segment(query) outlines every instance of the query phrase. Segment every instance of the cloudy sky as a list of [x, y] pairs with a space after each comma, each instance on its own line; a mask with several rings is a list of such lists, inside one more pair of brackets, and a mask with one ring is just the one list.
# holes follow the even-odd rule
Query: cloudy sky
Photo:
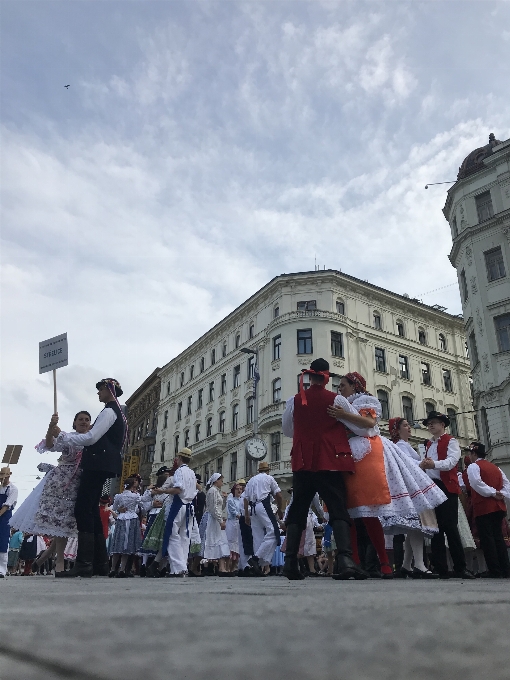
[[423, 189], [427, 182], [453, 180], [466, 153], [486, 143], [491, 130], [500, 140], [510, 137], [509, 65], [510, 9], [508, 2], [220, 1], [2, 1], [2, 384], [1, 447], [16, 442], [25, 447], [15, 478], [24, 495], [34, 484], [38, 457], [32, 446], [43, 437], [52, 408], [50, 374], [38, 376], [38, 341], [68, 331], [71, 365], [59, 371], [59, 409], [65, 430], [79, 408], [99, 412], [93, 383], [102, 376], [117, 376], [128, 396], [156, 366], [164, 364], [274, 276], [284, 272], [313, 270], [315, 255], [319, 263], [428, 302], [444, 304], [453, 313], [461, 312], [455, 274], [447, 259], [452, 240], [442, 213], [446, 188]]

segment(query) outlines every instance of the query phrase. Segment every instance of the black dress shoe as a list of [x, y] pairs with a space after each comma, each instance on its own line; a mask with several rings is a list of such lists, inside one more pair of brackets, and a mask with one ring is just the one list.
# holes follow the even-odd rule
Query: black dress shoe
[[252, 556], [248, 561], [248, 563], [252, 569], [254, 573], [254, 575], [260, 577], [264, 576], [264, 574], [262, 570], [259, 562], [259, 558], [255, 556]]
[[475, 575], [473, 573], [466, 569], [465, 569], [461, 572], [454, 572], [453, 578], [465, 580], [472, 580], [476, 579]]
[[415, 579], [438, 579], [440, 575], [430, 572], [432, 571], [423, 571], [415, 567], [413, 570], [412, 574], [412, 578]]
[[397, 575], [397, 572], [394, 573], [395, 578], [409, 578], [413, 577], [413, 570], [409, 570], [403, 567], [401, 567], [399, 571], [401, 575], [402, 576]]
[[303, 580], [306, 578], [302, 573], [299, 568], [299, 563], [297, 557], [291, 557], [285, 556], [285, 560], [283, 568], [283, 575], [289, 580]]

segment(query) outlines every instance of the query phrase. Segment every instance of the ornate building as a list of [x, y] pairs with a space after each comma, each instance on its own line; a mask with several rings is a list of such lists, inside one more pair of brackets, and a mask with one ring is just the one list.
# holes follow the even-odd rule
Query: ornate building
[[161, 381], [159, 376], [160, 368], [156, 368], [153, 372], [131, 396], [126, 400], [129, 437], [124, 457], [123, 470], [120, 486], [121, 490], [123, 481], [130, 474], [137, 472], [142, 478], [143, 485], [149, 484], [155, 450], [158, 409], [161, 390]]
[[[226, 483], [254, 473], [255, 463], [245, 456], [244, 443], [252, 435], [254, 416], [258, 404], [260, 435], [268, 448], [267, 458], [274, 474], [285, 488], [290, 484], [290, 440], [282, 437], [281, 419], [286, 399], [297, 392], [299, 372], [315, 358], [323, 357], [330, 362], [332, 371], [342, 374], [354, 369], [366, 376], [369, 391], [378, 395], [383, 405], [383, 430], [390, 416], [402, 415], [416, 425], [413, 434], [415, 444], [422, 443], [428, 435], [418, 422], [432, 409], [450, 413], [453, 421], [452, 429], [465, 445], [474, 435], [472, 408], [469, 379], [470, 367], [466, 354], [463, 321], [437, 306], [431, 307], [334, 270], [280, 275], [266, 285], [158, 372], [161, 379], [161, 396], [153, 473], [162, 462], [169, 464], [180, 447], [186, 445], [193, 449], [193, 466], [206, 478], [214, 471], [222, 471]], [[247, 349], [257, 349], [260, 379], [257, 406], [253, 400], [254, 357], [243, 353]]]
[[449, 259], [457, 271], [461, 295], [472, 370], [474, 404], [479, 435], [488, 448], [491, 459], [510, 474], [510, 199], [510, 140], [498, 141], [492, 133], [488, 144], [471, 152], [462, 163], [456, 183], [450, 188], [443, 212], [451, 228], [453, 244]]

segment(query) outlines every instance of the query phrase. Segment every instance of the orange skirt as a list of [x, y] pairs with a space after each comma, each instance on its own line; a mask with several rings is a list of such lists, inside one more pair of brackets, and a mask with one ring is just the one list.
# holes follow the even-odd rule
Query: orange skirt
[[391, 503], [391, 495], [386, 477], [384, 460], [383, 443], [380, 437], [370, 437], [371, 451], [360, 461], [355, 463], [355, 473], [345, 475], [345, 481], [347, 492], [347, 505], [348, 509], [356, 508], [362, 506], [370, 506], [385, 505]]

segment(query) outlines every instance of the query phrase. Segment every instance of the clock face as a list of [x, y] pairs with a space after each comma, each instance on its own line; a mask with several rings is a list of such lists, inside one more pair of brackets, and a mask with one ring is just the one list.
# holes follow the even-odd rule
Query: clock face
[[260, 461], [264, 459], [267, 454], [267, 448], [265, 443], [262, 439], [258, 438], [252, 438], [247, 441], [245, 447], [246, 453], [249, 458], [253, 460]]

